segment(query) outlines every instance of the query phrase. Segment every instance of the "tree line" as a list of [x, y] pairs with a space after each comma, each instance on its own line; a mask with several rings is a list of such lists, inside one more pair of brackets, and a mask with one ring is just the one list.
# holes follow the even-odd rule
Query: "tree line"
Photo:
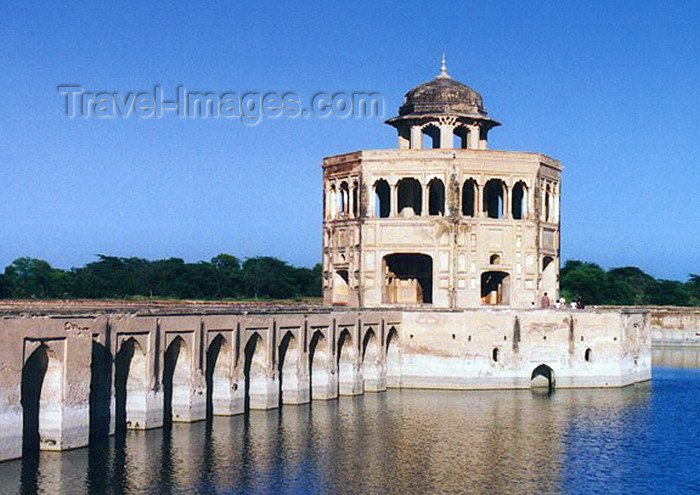
[[276, 258], [267, 256], [247, 258], [242, 262], [237, 257], [227, 254], [221, 254], [208, 261], [190, 263], [178, 258], [155, 260], [98, 255], [98, 260], [80, 267], [65, 270], [53, 267], [44, 260], [27, 257], [18, 258], [5, 268], [4, 274], [0, 274], [0, 298], [28, 299], [115, 298], [149, 297], [187, 299], [228, 299], [251, 298], [283, 299], [321, 295], [321, 264], [312, 268], [296, 267]]
[[560, 271], [560, 285], [562, 296], [569, 301], [580, 296], [586, 304], [603, 305], [655, 305], [700, 306], [700, 275], [691, 274], [685, 283], [674, 280], [657, 279], [638, 268], [631, 266], [615, 268], [606, 271], [597, 264], [576, 260], [568, 260]]
[[[230, 254], [221, 254], [208, 261], [187, 263], [178, 257], [151, 261], [140, 258], [127, 258], [99, 255], [98, 260], [81, 267], [65, 270], [52, 267], [47, 261], [26, 257], [18, 258], [10, 264], [0, 276], [0, 298], [30, 299], [115, 298], [150, 297], [188, 299], [232, 299], [247, 298], [280, 299], [321, 296], [322, 268], [319, 263], [312, 268], [296, 267], [274, 257], [251, 257], [242, 261]], [[568, 260], [560, 271], [561, 295], [570, 301], [580, 296], [588, 305], [657, 305], [700, 306], [700, 276], [691, 274], [686, 282], [657, 279], [638, 268], [630, 266], [605, 270], [596, 264], [577, 260]]]

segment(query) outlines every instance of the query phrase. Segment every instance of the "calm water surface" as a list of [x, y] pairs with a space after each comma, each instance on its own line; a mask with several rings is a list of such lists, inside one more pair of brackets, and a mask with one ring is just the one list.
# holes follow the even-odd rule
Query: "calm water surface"
[[549, 396], [523, 391], [470, 392], [394, 391], [263, 412], [146, 432], [132, 432], [98, 446], [58, 454], [42, 453], [37, 461], [15, 461], [0, 464], [0, 492], [5, 493], [205, 493], [210, 494], [267, 493], [420, 493], [700, 493], [700, 350], [655, 350], [652, 382], [619, 390], [560, 390]]

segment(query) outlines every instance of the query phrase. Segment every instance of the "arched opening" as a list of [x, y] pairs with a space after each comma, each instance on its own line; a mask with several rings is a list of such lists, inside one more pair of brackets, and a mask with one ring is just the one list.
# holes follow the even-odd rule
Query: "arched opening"
[[398, 192], [398, 215], [410, 217], [416, 215], [421, 215], [422, 211], [422, 187], [419, 181], [414, 178], [404, 178], [399, 181], [397, 185]]
[[391, 206], [390, 202], [391, 200], [391, 193], [389, 185], [385, 179], [381, 179], [374, 183], [375, 203], [375, 208], [374, 215], [378, 218], [387, 218], [390, 216]]
[[340, 197], [339, 218], [346, 219], [348, 218], [349, 208], [349, 187], [347, 182], [343, 181], [340, 186]]
[[348, 393], [352, 393], [354, 378], [355, 357], [356, 353], [351, 334], [348, 330], [343, 330], [340, 334], [338, 340], [338, 373], [339, 391], [341, 394]]
[[332, 304], [337, 305], [346, 305], [349, 300], [349, 274], [348, 270], [336, 270], [333, 275], [332, 298]]
[[553, 370], [548, 366], [544, 364], [541, 364], [532, 371], [531, 376], [531, 388], [546, 388], [550, 390], [554, 389], [555, 385], [555, 376]]
[[491, 179], [484, 185], [484, 192], [483, 209], [489, 218], [499, 219], [503, 218], [504, 196], [504, 183], [499, 179]]
[[440, 149], [440, 129], [433, 124], [428, 124], [422, 128], [422, 149]]
[[453, 148], [466, 149], [468, 148], [468, 130], [466, 126], [456, 126], [453, 131]]
[[163, 374], [164, 406], [164, 425], [179, 421], [185, 415], [190, 406], [191, 386], [191, 363], [189, 349], [183, 338], [177, 335], [168, 346], [165, 353]]
[[296, 396], [299, 390], [298, 363], [298, 346], [297, 341], [292, 332], [287, 332], [280, 345], [279, 352], [280, 401], [281, 404], [297, 403]]
[[512, 217], [517, 220], [524, 219], [527, 214], [527, 188], [524, 182], [520, 181], [514, 185], [512, 192]]
[[491, 254], [489, 258], [489, 263], [492, 265], [496, 265], [501, 264], [501, 258], [500, 254]]
[[592, 359], [592, 350], [589, 348], [587, 348], [584, 353], [584, 358], [586, 362], [590, 362]]
[[232, 379], [232, 372], [231, 368], [232, 356], [232, 350], [229, 341], [221, 334], [217, 334], [209, 345], [206, 355], [206, 372], [205, 376], [207, 389], [206, 400], [206, 414], [209, 417], [228, 410], [231, 399], [231, 389], [236, 386]]
[[462, 214], [465, 216], [474, 217], [475, 214], [476, 183], [475, 179], [469, 179], [464, 182], [462, 190]]
[[547, 222], [551, 222], [551, 188], [548, 184], [545, 191], [544, 206], [544, 216], [545, 216], [544, 220]]
[[557, 284], [556, 264], [552, 256], [544, 256], [542, 259], [542, 293], [547, 292], [551, 296], [556, 298]]
[[428, 183], [429, 201], [428, 199], [429, 206], [429, 215], [436, 216], [444, 216], [445, 212], [445, 188], [443, 183], [440, 179], [434, 178]]
[[266, 370], [267, 366], [267, 355], [264, 342], [262, 338], [258, 333], [254, 333], [249, 339], [245, 348], [245, 363], [244, 367], [245, 383], [245, 409], [256, 408], [256, 397], [267, 397], [267, 375]]
[[505, 305], [509, 304], [510, 296], [510, 281], [508, 273], [499, 271], [487, 271], [482, 274], [481, 279], [481, 299], [483, 305]]
[[493, 348], [492, 353], [492, 361], [494, 362], [498, 362], [500, 357], [500, 350], [497, 348]]
[[433, 262], [430, 256], [422, 254], [392, 254], [384, 257], [383, 261], [384, 265], [385, 281], [383, 299], [385, 303], [396, 304], [432, 304]]
[[148, 384], [146, 355], [139, 343], [132, 337], [123, 342], [115, 358], [115, 427], [118, 433], [128, 428], [145, 428], [147, 383]]
[[[22, 371], [21, 394], [21, 403], [23, 411], [23, 445], [22, 452], [24, 456], [38, 453], [40, 446], [40, 428], [45, 419], [46, 412], [42, 410], [42, 391], [49, 364], [48, 348], [43, 344], [34, 350], [24, 364]], [[44, 412], [44, 418], [40, 417]]]
[[330, 187], [329, 196], [329, 208], [328, 217], [331, 219], [337, 219], [338, 217], [339, 206], [338, 205], [338, 195], [336, 185], [332, 184]]
[[351, 200], [352, 206], [351, 213], [354, 219], [358, 217], [359, 205], [359, 190], [358, 183], [354, 180], [352, 187], [351, 195], [352, 201]]
[[381, 370], [378, 340], [373, 330], [367, 331], [363, 340], [362, 355], [362, 373], [365, 387], [365, 391], [377, 391], [380, 379]]
[[387, 336], [386, 347], [386, 371], [387, 387], [400, 387], [400, 379], [401, 375], [400, 362], [400, 349], [398, 333], [394, 327], [391, 327]]
[[330, 361], [327, 346], [327, 341], [322, 332], [323, 331], [317, 330], [312, 337], [309, 348], [309, 359], [311, 390], [311, 399], [318, 398], [327, 398], [329, 394], [330, 379], [329, 368]]
[[110, 412], [112, 388], [112, 356], [108, 349], [97, 341], [93, 340], [92, 347], [91, 375], [89, 401], [89, 436], [91, 440], [95, 440], [109, 436], [110, 422], [111, 415]]

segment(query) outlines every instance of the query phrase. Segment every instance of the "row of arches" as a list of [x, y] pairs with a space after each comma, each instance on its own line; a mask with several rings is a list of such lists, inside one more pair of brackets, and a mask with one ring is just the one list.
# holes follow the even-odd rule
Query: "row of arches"
[[[446, 205], [445, 186], [441, 179], [435, 177], [429, 181], [424, 190], [419, 180], [410, 177], [400, 179], [393, 189], [385, 179], [378, 179], [374, 184], [374, 202], [373, 215], [377, 218], [401, 217], [418, 215], [441, 216], [446, 215]], [[519, 220], [528, 218], [529, 204], [529, 189], [525, 181], [518, 181], [510, 189], [502, 179], [490, 179], [482, 187], [472, 177], [462, 183], [460, 203], [461, 215], [468, 217], [483, 216], [496, 219], [509, 218]]]
[[[105, 346], [93, 340], [89, 409], [91, 439], [109, 435], [111, 419], [117, 432], [121, 433], [128, 429], [141, 429], [170, 424], [175, 421], [191, 421], [218, 414], [229, 415], [243, 412], [261, 405], [271, 408], [286, 404], [303, 403], [313, 399], [328, 399], [349, 393], [384, 390], [386, 382], [394, 385], [398, 383], [400, 364], [398, 331], [390, 326], [384, 344], [372, 327], [366, 330], [360, 342], [355, 341], [350, 331], [343, 329], [335, 341], [329, 343], [327, 332], [319, 329], [311, 332], [308, 348], [301, 347], [297, 336], [291, 331], [286, 332], [276, 348], [270, 348], [258, 331], [248, 337], [243, 349], [242, 370], [239, 370], [238, 333], [234, 339], [221, 333], [215, 335], [206, 349], [204, 373], [196, 368], [191, 342], [178, 334], [168, 343], [163, 355], [161, 380], [162, 396], [155, 395], [151, 377], [154, 371], [140, 339], [132, 336], [122, 341], [114, 358]], [[59, 441], [64, 393], [64, 364], [60, 350], [55, 348], [63, 343], [39, 343], [26, 360], [22, 370], [21, 403], [23, 414], [22, 446], [24, 455], [34, 455], [40, 450], [50, 449]], [[159, 412], [153, 403], [154, 397], [162, 400], [162, 418], [152, 418]], [[343, 384], [357, 383], [353, 390], [343, 390]], [[274, 371], [268, 364], [276, 358]], [[196, 399], [205, 393], [205, 400]], [[112, 392], [114, 408], [111, 412]]]
[[487, 149], [487, 135], [488, 129], [477, 124], [441, 122], [436, 124], [431, 122], [422, 125], [404, 126], [399, 127], [399, 149]]
[[344, 220], [358, 217], [359, 207], [359, 201], [358, 194], [359, 188], [357, 180], [342, 180], [338, 182], [332, 182], [327, 191], [325, 202], [325, 218], [335, 220]]

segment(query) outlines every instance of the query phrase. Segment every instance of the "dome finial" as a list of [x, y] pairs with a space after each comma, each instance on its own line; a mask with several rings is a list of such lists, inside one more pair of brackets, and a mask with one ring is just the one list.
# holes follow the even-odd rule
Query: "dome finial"
[[442, 58], [441, 72], [440, 75], [436, 77], [439, 78], [449, 78], [451, 77], [447, 74], [446, 65], [445, 54], [443, 51]]

